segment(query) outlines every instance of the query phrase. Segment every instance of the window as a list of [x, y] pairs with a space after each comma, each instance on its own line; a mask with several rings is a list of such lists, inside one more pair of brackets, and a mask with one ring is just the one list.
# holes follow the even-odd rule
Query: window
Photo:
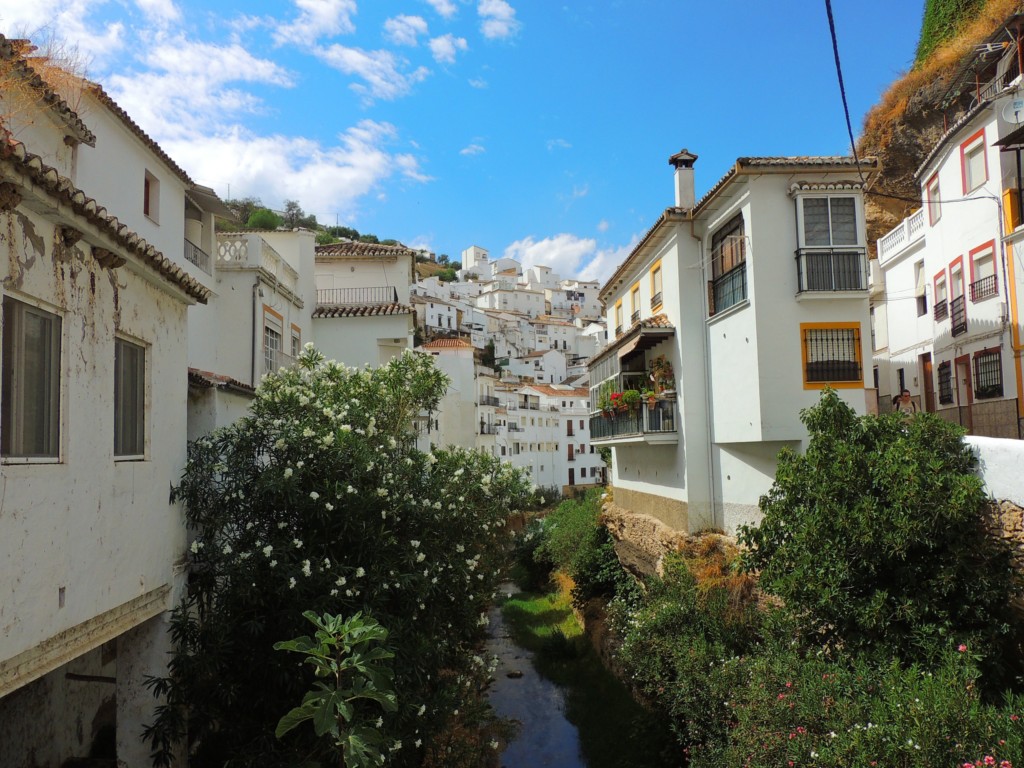
[[938, 222], [941, 216], [941, 207], [938, 176], [936, 172], [929, 180], [926, 185], [926, 200], [929, 219], [929, 223], [933, 225]]
[[263, 337], [264, 373], [273, 373], [281, 366], [282, 362], [280, 355], [283, 349], [283, 337], [282, 316], [264, 304], [264, 328]]
[[59, 404], [61, 317], [12, 298], [6, 295], [2, 301], [3, 328], [2, 345], [2, 408], [0, 412], [0, 454], [4, 457], [39, 458], [59, 458]]
[[662, 291], [662, 271], [661, 262], [659, 261], [653, 265], [651, 272], [651, 307], [652, 311], [656, 310], [661, 307], [663, 302]]
[[963, 183], [963, 192], [966, 194], [978, 188], [987, 181], [987, 161], [985, 155], [985, 141], [984, 128], [970, 137], [960, 146]]
[[804, 370], [804, 389], [818, 389], [828, 384], [838, 388], [854, 388], [864, 386], [861, 364], [861, 354], [860, 323], [801, 324], [802, 346], [802, 358]]
[[631, 324], [637, 322], [640, 318], [640, 287], [638, 283], [631, 288], [630, 296], [631, 298]]
[[935, 277], [934, 288], [935, 303], [934, 304], [934, 318], [936, 322], [947, 318], [949, 311], [947, 296], [947, 287], [945, 273], [944, 271]]
[[623, 328], [623, 318], [622, 301], [621, 299], [616, 302], [614, 309], [615, 333], [616, 336], [621, 335]]
[[143, 458], [145, 451], [145, 348], [118, 337], [115, 341], [114, 370], [114, 456], [124, 458]]
[[302, 347], [301, 336], [301, 329], [297, 326], [293, 324], [291, 327], [291, 357], [297, 359], [301, 354]]
[[159, 213], [160, 187], [159, 180], [154, 176], [150, 172], [146, 171], [144, 177], [143, 204], [143, 209], [144, 215], [151, 219], [155, 223], [159, 223]]
[[855, 198], [851, 196], [842, 197], [800, 197], [802, 215], [801, 246], [812, 247], [859, 246]]
[[951, 404], [955, 401], [953, 400], [952, 377], [952, 367], [950, 361], [945, 361], [938, 366], [938, 378], [939, 400], [940, 404]]
[[972, 302], [976, 302], [998, 295], [998, 289], [997, 280], [995, 272], [994, 251], [994, 240], [970, 252], [970, 267], [971, 273], [970, 296]]
[[928, 310], [927, 298], [925, 288], [925, 279], [924, 260], [916, 262], [914, 267], [915, 277], [915, 285], [917, 309], [917, 314], [919, 317], [927, 314]]
[[710, 314], [713, 315], [739, 303], [747, 298], [747, 288], [745, 262], [745, 247], [744, 224], [742, 214], [738, 214], [712, 236], [711, 251], [712, 280], [709, 285]]
[[975, 380], [974, 395], [978, 399], [996, 397], [1002, 397], [1003, 393], [1001, 361], [1001, 355], [999, 349], [982, 351], [975, 354], [973, 359]]

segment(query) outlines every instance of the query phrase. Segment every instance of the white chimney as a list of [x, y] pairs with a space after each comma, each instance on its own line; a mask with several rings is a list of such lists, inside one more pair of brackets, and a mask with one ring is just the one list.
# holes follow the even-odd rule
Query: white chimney
[[689, 152], [685, 148], [669, 158], [669, 164], [675, 168], [675, 206], [686, 209], [693, 209], [695, 202], [694, 171], [693, 166], [698, 156]]

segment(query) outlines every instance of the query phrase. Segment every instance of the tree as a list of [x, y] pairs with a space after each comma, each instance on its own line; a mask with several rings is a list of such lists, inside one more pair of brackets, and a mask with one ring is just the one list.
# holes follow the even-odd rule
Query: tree
[[330, 226], [326, 228], [329, 233], [335, 237], [356, 241], [360, 240], [360, 233], [355, 228], [340, 226]]
[[455, 270], [451, 268], [446, 268], [439, 271], [437, 274], [439, 281], [444, 282], [452, 282], [457, 281], [458, 277]]
[[335, 747], [316, 738], [313, 729], [297, 729], [281, 742], [272, 736], [281, 715], [302, 700], [309, 687], [285, 655], [273, 652], [273, 644], [302, 635], [308, 625], [303, 612], [348, 616], [361, 612], [388, 627], [399, 710], [384, 716], [380, 731], [390, 745], [399, 740], [406, 748], [389, 754], [390, 765], [418, 765], [417, 738], [427, 744], [465, 695], [465, 686], [482, 684], [472, 659], [504, 556], [507, 516], [524, 504], [528, 486], [520, 472], [490, 456], [457, 448], [426, 453], [416, 450], [412, 419], [435, 410], [449, 383], [429, 356], [408, 353], [377, 369], [345, 369], [309, 347], [294, 366], [264, 379], [248, 415], [234, 425], [192, 443], [184, 476], [176, 491], [194, 535], [188, 595], [171, 618], [175, 647], [167, 677], [151, 681], [154, 693], [167, 698], [146, 734], [158, 759], [169, 763], [171, 746], [187, 732], [194, 765], [295, 766], [312, 759], [338, 759]]
[[379, 240], [376, 235], [367, 233], [368, 234], [363, 234], [358, 237], [359, 242], [374, 244], [379, 244]]
[[321, 230], [316, 233], [315, 240], [318, 245], [323, 245], [332, 244], [338, 242], [338, 238], [331, 235], [329, 231]]
[[440, 254], [437, 258], [437, 263], [442, 266], [448, 266], [449, 262], [449, 256], [446, 254]]
[[461, 261], [450, 261], [449, 265], [452, 269], [457, 270], [462, 270], [462, 265]]
[[300, 221], [306, 216], [297, 200], [286, 200], [284, 205], [283, 222], [287, 227], [292, 228], [298, 227]]
[[280, 216], [269, 209], [264, 208], [260, 208], [253, 211], [246, 222], [246, 227], [250, 229], [254, 229], [275, 230], [283, 225], [283, 220]]
[[976, 458], [962, 439], [963, 430], [927, 413], [906, 421], [897, 414], [859, 417], [829, 388], [816, 405], [800, 413], [811, 439], [803, 456], [786, 447], [779, 455], [775, 483], [759, 503], [764, 516], [760, 526], [741, 529], [740, 540], [747, 547], [746, 568], [760, 573], [761, 588], [778, 596], [802, 622], [810, 642], [851, 651], [874, 651], [912, 663], [930, 660], [957, 638], [995, 666], [1015, 624], [1008, 607], [1021, 594], [1010, 569], [1009, 550], [1003, 541], [987, 533], [983, 523], [986, 500], [981, 481], [974, 472]]

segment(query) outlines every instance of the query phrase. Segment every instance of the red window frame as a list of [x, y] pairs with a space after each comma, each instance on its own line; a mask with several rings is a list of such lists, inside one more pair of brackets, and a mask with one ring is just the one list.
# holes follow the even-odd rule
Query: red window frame
[[975, 143], [980, 136], [981, 139], [982, 153], [985, 171], [985, 179], [973, 188], [976, 189], [989, 180], [989, 172], [987, 158], [987, 145], [985, 139], [985, 130], [983, 127], [960, 144], [960, 160], [963, 194], [965, 195], [974, 190], [968, 189], [967, 183], [965, 150], [971, 145]]
[[969, 284], [975, 283], [975, 261], [974, 256], [979, 253], [983, 252], [991, 249], [993, 261], [993, 275], [995, 279], [997, 293], [998, 291], [998, 272], [995, 268], [996, 264], [995, 240], [993, 239], [969, 251], [968, 255], [970, 278]]
[[[929, 224], [933, 225], [940, 219], [942, 214], [941, 207], [941, 199], [940, 188], [938, 180], [938, 172], [936, 171], [928, 180], [925, 185], [925, 200], [928, 211]], [[933, 219], [932, 214], [932, 203], [931, 190], [933, 181], [935, 185], [936, 196], [935, 205], [937, 214]]]

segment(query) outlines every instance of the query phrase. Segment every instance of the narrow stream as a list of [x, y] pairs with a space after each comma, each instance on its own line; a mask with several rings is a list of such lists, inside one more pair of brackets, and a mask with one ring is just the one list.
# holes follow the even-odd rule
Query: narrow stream
[[[501, 755], [501, 768], [533, 768], [539, 766], [550, 766], [560, 768], [587, 768], [581, 752], [579, 730], [566, 719], [566, 695], [562, 688], [539, 674], [531, 661], [531, 653], [516, 645], [510, 637], [499, 606], [490, 611], [490, 634], [486, 646], [488, 657], [497, 656], [498, 663], [488, 695], [490, 702], [500, 717], [511, 719], [519, 723], [519, 731]], [[511, 595], [516, 589], [510, 583], [500, 587], [505, 594]]]

